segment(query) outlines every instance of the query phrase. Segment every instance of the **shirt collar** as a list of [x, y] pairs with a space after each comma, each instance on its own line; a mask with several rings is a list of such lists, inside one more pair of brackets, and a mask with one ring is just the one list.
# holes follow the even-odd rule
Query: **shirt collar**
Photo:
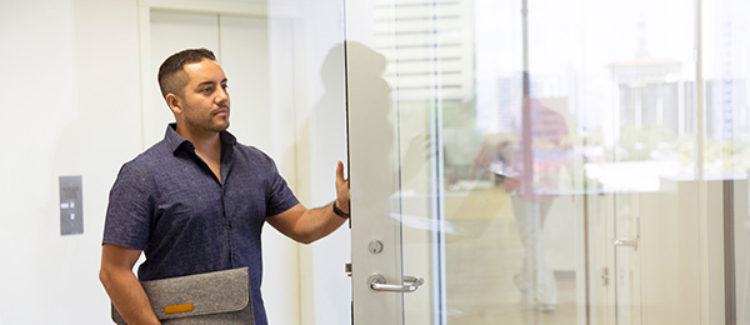
[[[173, 153], [181, 147], [186, 146], [190, 151], [194, 151], [193, 144], [188, 140], [183, 137], [176, 132], [176, 123], [170, 123], [167, 128], [165, 134], [165, 140], [168, 144], [169, 148]], [[223, 146], [231, 146], [236, 144], [236, 138], [232, 134], [227, 131], [220, 131], [220, 140]]]

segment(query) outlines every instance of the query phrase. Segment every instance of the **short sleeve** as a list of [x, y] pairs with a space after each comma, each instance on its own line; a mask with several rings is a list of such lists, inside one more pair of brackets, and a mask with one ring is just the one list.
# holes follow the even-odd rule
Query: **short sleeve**
[[273, 160], [269, 157], [267, 157], [270, 163], [269, 173], [270, 181], [268, 182], [269, 186], [267, 190], [267, 201], [266, 216], [269, 217], [282, 213], [293, 207], [299, 203], [298, 199], [296, 198], [284, 179], [279, 173]]
[[146, 173], [133, 166], [131, 161], [122, 167], [110, 192], [103, 237], [103, 244], [113, 244], [140, 250], [144, 249], [148, 240], [151, 226], [153, 199], [149, 180]]

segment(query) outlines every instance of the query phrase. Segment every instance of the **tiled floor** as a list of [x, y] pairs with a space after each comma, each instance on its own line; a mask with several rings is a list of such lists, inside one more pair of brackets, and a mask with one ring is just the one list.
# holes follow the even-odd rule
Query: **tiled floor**
[[557, 277], [559, 303], [554, 311], [538, 311], [521, 304], [521, 294], [514, 284], [513, 275], [519, 272], [522, 255], [522, 251], [514, 220], [510, 218], [495, 218], [497, 219], [459, 221], [455, 223], [460, 232], [446, 237], [447, 307], [447, 320], [450, 325], [511, 324], [549, 324], [560, 325], [577, 323], [576, 304], [575, 298], [576, 286], [574, 276]]

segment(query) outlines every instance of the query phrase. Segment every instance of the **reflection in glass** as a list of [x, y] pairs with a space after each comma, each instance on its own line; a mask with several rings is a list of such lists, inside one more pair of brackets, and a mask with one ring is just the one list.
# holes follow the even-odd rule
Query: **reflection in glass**
[[[400, 211], [389, 219], [401, 221], [403, 274], [428, 274], [429, 292], [404, 296], [405, 324], [702, 324], [701, 313], [706, 310], [706, 292], [722, 292], [724, 284], [736, 287], [737, 307], [747, 300], [747, 234], [737, 228], [746, 229], [747, 202], [747, 127], [750, 123], [745, 92], [748, 61], [744, 19], [750, 7], [735, 0], [725, 0], [698, 9], [695, 1], [493, 0], [454, 0], [448, 1], [380, 0], [348, 19], [348, 27], [367, 25], [356, 35], [388, 61], [384, 77], [391, 87], [392, 143], [397, 155], [399, 190], [391, 199], [399, 202]], [[719, 244], [724, 238], [713, 230], [728, 220], [734, 223], [733, 237], [735, 282], [715, 282], [713, 267], [727, 267]], [[697, 11], [706, 18], [706, 71], [699, 71]], [[733, 219], [714, 219], [730, 210]]]

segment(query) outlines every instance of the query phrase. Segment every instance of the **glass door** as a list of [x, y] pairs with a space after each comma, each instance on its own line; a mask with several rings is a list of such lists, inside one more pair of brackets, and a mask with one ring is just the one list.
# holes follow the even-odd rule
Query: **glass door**
[[696, 6], [675, 0], [630, 2], [583, 0], [375, 0], [346, 2], [346, 50], [348, 121], [352, 202], [353, 323], [359, 324], [700, 324], [704, 293], [718, 289], [707, 275], [712, 235], [702, 230], [714, 208], [706, 194], [711, 185], [702, 175], [702, 108], [695, 53]]
[[[450, 12], [439, 13], [430, 3], [399, 3], [391, 1], [346, 1], [347, 32], [346, 53], [350, 164], [353, 214], [359, 216], [352, 221], [352, 257], [353, 318], [356, 324], [433, 324], [445, 317], [445, 257], [444, 186], [443, 182], [441, 108], [444, 104], [441, 76], [443, 72], [459, 86], [474, 79], [455, 72], [471, 65], [470, 44], [455, 46], [463, 42], [459, 33], [443, 34], [438, 25], [448, 23], [456, 30], [464, 27], [463, 21], [456, 18], [466, 5], [444, 7]], [[458, 89], [452, 91], [451, 100], [456, 103], [471, 96]], [[437, 16], [453, 17], [445, 21]], [[442, 44], [449, 44], [444, 50]]]

